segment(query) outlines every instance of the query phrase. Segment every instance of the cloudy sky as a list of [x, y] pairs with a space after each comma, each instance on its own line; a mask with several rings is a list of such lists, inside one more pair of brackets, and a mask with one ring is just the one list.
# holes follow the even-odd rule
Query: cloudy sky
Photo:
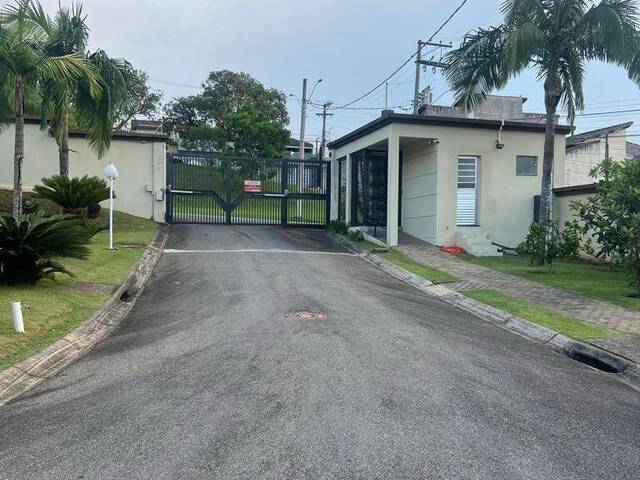
[[[312, 98], [316, 102], [332, 101], [339, 105], [353, 100], [373, 87], [404, 62], [415, 49], [416, 40], [428, 38], [459, 4], [459, 0], [186, 0], [83, 0], [83, 5], [91, 28], [90, 49], [103, 48], [113, 56], [121, 56], [148, 72], [154, 88], [162, 89], [166, 102], [173, 97], [197, 93], [198, 87], [210, 70], [227, 69], [247, 72], [268, 86], [300, 96], [303, 76], [312, 84], [322, 78]], [[595, 63], [588, 65], [585, 88], [587, 107], [585, 112], [598, 114], [579, 118], [577, 124], [580, 131], [630, 120], [637, 120], [629, 132], [640, 135], [640, 112], [604, 115], [600, 112], [640, 109], [640, 91], [618, 67]], [[497, 25], [500, 21], [500, 0], [470, 0], [435, 39], [456, 44], [465, 32], [478, 26]], [[339, 110], [327, 121], [333, 139], [377, 117], [384, 104], [384, 87], [353, 106], [372, 110]], [[500, 93], [527, 96], [526, 111], [543, 111], [542, 86], [530, 72], [513, 81]], [[410, 63], [389, 82], [389, 105], [408, 107], [413, 95], [414, 64]], [[431, 85], [440, 103], [449, 104], [451, 97], [441, 74], [429, 71], [423, 75], [423, 87]], [[306, 140], [314, 141], [321, 133], [321, 121], [313, 108], [308, 115]], [[289, 98], [292, 134], [298, 136], [301, 106], [295, 96]], [[53, 14], [59, 0], [42, 0], [44, 7]], [[71, 0], [60, 0], [64, 4]]]

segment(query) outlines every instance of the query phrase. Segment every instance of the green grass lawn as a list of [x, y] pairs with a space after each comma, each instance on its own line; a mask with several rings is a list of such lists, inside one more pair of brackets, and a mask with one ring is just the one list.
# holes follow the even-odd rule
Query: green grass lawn
[[[33, 286], [6, 287], [0, 285], [0, 370], [26, 358], [31, 354], [45, 347], [70, 331], [86, 319], [103, 304], [108, 297], [107, 290], [123, 281], [127, 273], [142, 254], [144, 247], [153, 237], [157, 227], [153, 221], [115, 212], [114, 242], [118, 249], [114, 251], [107, 250], [108, 242], [108, 232], [101, 232], [93, 238], [90, 246], [91, 254], [87, 260], [63, 259], [62, 263], [76, 275], [70, 278], [64, 275], [56, 275], [56, 281], [44, 280]], [[22, 302], [25, 327], [25, 334], [14, 333], [11, 324], [9, 302], [17, 299]], [[100, 292], [91, 292], [77, 287], [76, 282], [87, 282], [105, 285]], [[103, 210], [98, 221], [106, 224], [108, 211]]]
[[[388, 252], [380, 252], [375, 254], [386, 260], [427, 280], [434, 282], [449, 282], [457, 280], [457, 278], [445, 272], [426, 266], [407, 257], [399, 251], [390, 248]], [[369, 251], [378, 248], [385, 248], [373, 242], [367, 240], [363, 240], [356, 243], [361, 249]]]
[[467, 290], [459, 292], [466, 296], [511, 314], [530, 321], [579, 340], [589, 340], [624, 335], [621, 333], [598, 325], [568, 317], [530, 303], [516, 299], [493, 290]]
[[598, 265], [584, 261], [570, 261], [566, 260], [554, 262], [553, 273], [548, 273], [548, 266], [538, 267], [529, 263], [529, 259], [521, 256], [487, 257], [477, 257], [466, 255], [462, 257], [469, 262], [496, 270], [513, 274], [546, 285], [575, 291], [589, 297], [600, 299], [631, 309], [640, 310], [640, 298], [630, 297], [635, 292], [629, 285], [629, 279], [625, 271], [619, 270], [609, 272], [606, 266]]
[[[245, 200], [232, 211], [232, 221], [253, 220], [271, 220], [278, 223], [281, 218], [281, 198], [255, 197]], [[176, 194], [173, 198], [173, 209], [174, 213], [196, 216], [200, 215], [217, 217], [221, 219], [225, 219], [225, 212], [212, 197], [200, 196], [185, 196]], [[324, 224], [326, 220], [326, 200], [302, 199], [301, 220], [308, 223]], [[288, 202], [288, 218], [290, 222], [294, 222], [296, 218], [297, 200], [291, 198]]]

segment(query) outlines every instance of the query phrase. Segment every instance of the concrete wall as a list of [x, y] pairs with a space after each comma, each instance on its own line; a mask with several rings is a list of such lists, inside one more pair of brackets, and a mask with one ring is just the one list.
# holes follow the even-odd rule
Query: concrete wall
[[[165, 187], [165, 142], [136, 139], [123, 139], [114, 137], [109, 152], [100, 160], [91, 149], [85, 138], [70, 138], [70, 157], [69, 166], [70, 176], [81, 176], [86, 175], [104, 178], [103, 168], [109, 162], [114, 162], [120, 174], [115, 183], [116, 198], [115, 210], [146, 218], [151, 218], [158, 222], [164, 222], [165, 204], [164, 197], [160, 202], [154, 198], [156, 193]], [[57, 174], [59, 170], [58, 151], [55, 140], [35, 124], [25, 124], [25, 155], [23, 171], [24, 190], [30, 190], [44, 177]], [[12, 124], [4, 133], [0, 134], [0, 188], [13, 189], [13, 170], [14, 128]], [[109, 202], [102, 202], [104, 206]]]
[[[566, 152], [566, 164], [564, 180], [561, 186], [580, 185], [589, 184], [595, 181], [589, 174], [593, 167], [597, 166], [605, 157], [605, 141], [603, 137], [602, 139], [574, 148]], [[626, 157], [626, 130], [620, 130], [609, 135], [609, 154], [611, 158], [617, 161], [623, 161]]]
[[[544, 138], [543, 132], [502, 131], [501, 138], [504, 148], [496, 149], [497, 131], [490, 129], [413, 125], [394, 125], [394, 132], [398, 131], [400, 137], [437, 138], [437, 230], [435, 243], [439, 245], [454, 243], [456, 230], [469, 227], [458, 227], [456, 220], [457, 186], [457, 160], [460, 155], [479, 156], [479, 225], [482, 231], [500, 244], [515, 246], [523, 240], [533, 219], [533, 196], [540, 194]], [[516, 176], [516, 155], [532, 155], [538, 157], [538, 176]], [[563, 134], [556, 134], [554, 171], [564, 172], [565, 150], [565, 138]], [[560, 186], [558, 178], [554, 174], [554, 186]], [[424, 184], [425, 193], [431, 188]]]
[[410, 143], [402, 149], [402, 214], [401, 223], [403, 231], [411, 235], [436, 244], [437, 230], [437, 144], [430, 144], [423, 140]]
[[561, 229], [566, 222], [574, 219], [574, 214], [571, 208], [571, 202], [578, 200], [586, 200], [590, 195], [588, 194], [573, 194], [575, 195], [559, 196], [554, 196], [553, 205], [553, 219], [558, 222]]

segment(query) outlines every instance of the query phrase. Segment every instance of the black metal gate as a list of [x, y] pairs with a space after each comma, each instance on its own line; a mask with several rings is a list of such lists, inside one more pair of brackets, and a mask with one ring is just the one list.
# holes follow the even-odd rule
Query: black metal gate
[[168, 223], [248, 224], [312, 227], [326, 227], [330, 212], [330, 163], [311, 160], [229, 157], [210, 153], [190, 152], [180, 152], [167, 155], [167, 195], [166, 214]]

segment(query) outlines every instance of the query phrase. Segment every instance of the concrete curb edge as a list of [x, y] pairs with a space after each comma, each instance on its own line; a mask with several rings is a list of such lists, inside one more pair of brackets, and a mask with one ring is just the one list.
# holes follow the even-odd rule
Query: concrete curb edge
[[362, 249], [357, 244], [341, 235], [329, 233], [331, 237], [344, 247], [355, 252], [365, 260], [395, 277], [430, 295], [434, 296], [449, 304], [462, 308], [475, 316], [533, 341], [544, 344], [552, 349], [573, 359], [578, 357], [587, 358], [613, 369], [620, 373], [612, 373], [618, 379], [636, 389], [640, 390], [640, 365], [628, 359], [594, 345], [570, 338], [558, 332], [495, 308], [465, 296], [441, 284], [435, 284], [416, 275], [376, 255]]
[[160, 224], [153, 240], [147, 245], [141, 257], [128, 273], [126, 279], [94, 314], [70, 332], [52, 344], [19, 363], [0, 372], [0, 407], [35, 387], [45, 380], [51, 378], [83, 356], [108, 335], [126, 318], [149, 279], [164, 249], [168, 236], [168, 227]]

